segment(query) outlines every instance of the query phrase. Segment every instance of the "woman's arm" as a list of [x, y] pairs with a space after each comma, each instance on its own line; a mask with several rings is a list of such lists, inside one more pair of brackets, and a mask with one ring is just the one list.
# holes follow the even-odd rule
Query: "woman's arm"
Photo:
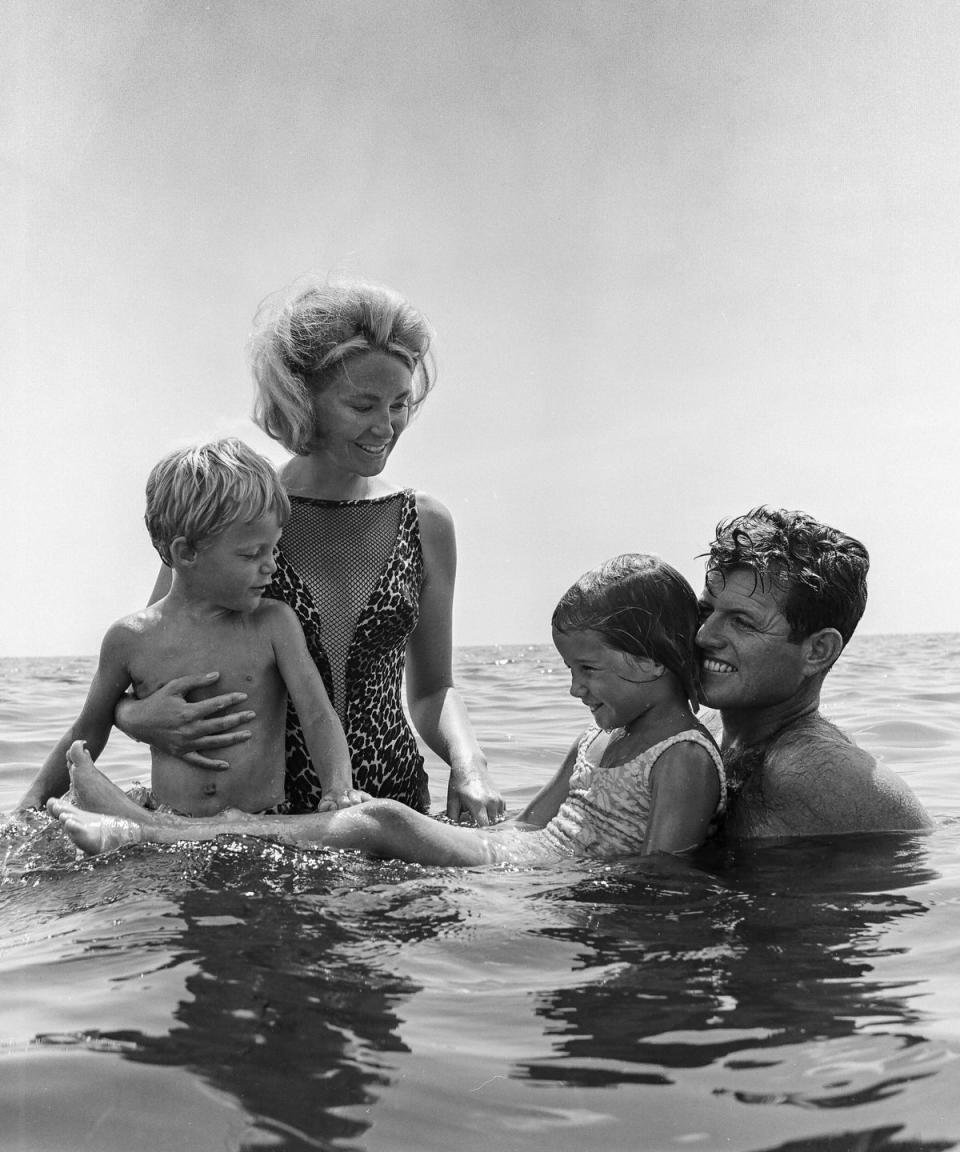
[[651, 778], [652, 803], [642, 854], [658, 852], [677, 853], [697, 848], [706, 838], [710, 823], [720, 799], [720, 784], [716, 765], [705, 748], [692, 742], [674, 744], [662, 754], [652, 769]]
[[[114, 712], [113, 723], [132, 739], [157, 747], [168, 754], [205, 769], [226, 770], [229, 762], [209, 758], [205, 753], [215, 749], [233, 746], [251, 739], [251, 731], [241, 728], [256, 718], [253, 711], [230, 711], [247, 700], [246, 693], [234, 692], [212, 697], [196, 703], [187, 701], [186, 696], [192, 690], [209, 685], [218, 678], [219, 672], [213, 671], [178, 678], [170, 681], [142, 700], [128, 695], [121, 698]], [[153, 604], [170, 591], [172, 575], [170, 567], [162, 565], [148, 603]]]
[[452, 516], [442, 504], [421, 493], [417, 499], [424, 567], [419, 622], [408, 642], [406, 668], [407, 700], [413, 722], [425, 743], [451, 767], [447, 798], [447, 816], [457, 823], [463, 813], [469, 813], [478, 825], [485, 826], [502, 817], [505, 802], [489, 780], [486, 759], [476, 739], [465, 707], [452, 679], [452, 610], [456, 568], [456, 546]]
[[70, 786], [69, 771], [66, 757], [67, 751], [75, 739], [84, 741], [91, 756], [95, 761], [106, 744], [111, 730], [115, 705], [131, 683], [127, 668], [127, 638], [122, 624], [115, 624], [108, 631], [101, 645], [99, 661], [80, 715], [56, 744], [17, 806], [17, 810], [42, 807], [49, 797], [62, 795]]

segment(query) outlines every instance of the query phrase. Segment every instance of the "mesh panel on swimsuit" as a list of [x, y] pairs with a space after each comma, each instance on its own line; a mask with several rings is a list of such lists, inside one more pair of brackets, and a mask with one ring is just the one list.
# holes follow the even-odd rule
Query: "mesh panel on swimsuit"
[[[292, 513], [280, 541], [277, 572], [268, 595], [289, 603], [301, 621], [310, 651], [343, 724], [349, 745], [355, 785], [376, 796], [392, 797], [425, 812], [429, 806], [428, 784], [417, 742], [402, 710], [401, 687], [407, 639], [417, 624], [423, 568], [415, 492], [407, 489], [378, 499], [362, 501], [329, 501], [291, 496]], [[296, 811], [314, 810], [321, 794], [293, 706], [287, 708], [287, 796]]]
[[320, 501], [294, 497], [291, 501], [291, 516], [283, 530], [281, 546], [284, 554], [307, 585], [315, 606], [322, 606], [324, 648], [329, 662], [333, 688], [331, 699], [343, 723], [345, 719], [345, 686], [347, 658], [357, 623], [385, 566], [397, 537], [401, 508], [399, 501], [382, 500], [347, 503]]

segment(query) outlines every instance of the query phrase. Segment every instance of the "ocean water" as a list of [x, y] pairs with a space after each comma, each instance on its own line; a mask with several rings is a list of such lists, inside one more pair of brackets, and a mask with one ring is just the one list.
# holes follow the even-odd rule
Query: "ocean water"
[[[824, 710], [910, 781], [938, 822], [928, 835], [855, 836], [701, 851], [688, 869], [662, 870], [636, 859], [550, 870], [431, 869], [293, 849], [238, 836], [199, 846], [135, 849], [81, 860], [44, 815], [5, 828], [0, 838], [0, 1145], [3, 1152], [277, 1149], [334, 1149], [385, 1152], [732, 1150], [935, 1152], [960, 1145], [960, 635], [856, 638], [827, 683]], [[496, 778], [513, 808], [535, 794], [588, 716], [568, 695], [564, 670], [548, 648], [476, 648], [459, 651], [457, 676]], [[84, 696], [91, 660], [0, 660], [0, 810], [7, 814]], [[99, 763], [121, 785], [146, 774], [145, 751], [116, 733]], [[446, 778], [431, 761], [435, 808], [442, 802]]]

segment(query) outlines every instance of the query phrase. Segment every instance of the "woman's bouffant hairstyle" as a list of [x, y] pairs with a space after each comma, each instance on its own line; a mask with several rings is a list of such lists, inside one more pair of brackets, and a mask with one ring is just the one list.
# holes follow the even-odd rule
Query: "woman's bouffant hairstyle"
[[248, 350], [257, 390], [253, 419], [264, 432], [296, 455], [308, 455], [317, 433], [313, 398], [350, 357], [373, 350], [399, 357], [413, 373], [410, 413], [417, 409], [433, 386], [435, 375], [429, 349], [434, 335], [425, 317], [391, 289], [363, 282], [324, 282], [312, 278], [298, 283], [287, 293], [265, 302], [257, 312]]
[[600, 634], [608, 646], [635, 657], [654, 660], [675, 674], [694, 710], [699, 706], [699, 663], [695, 640], [699, 625], [697, 596], [683, 576], [658, 556], [649, 554], [623, 554], [584, 574], [561, 598], [553, 614], [552, 627], [560, 633], [589, 629]]
[[279, 478], [270, 462], [235, 437], [170, 452], [152, 468], [147, 481], [145, 522], [153, 544], [166, 565], [171, 565], [170, 545], [179, 537], [185, 538], [192, 548], [198, 549], [239, 520], [249, 523], [272, 511], [282, 527], [290, 515], [290, 502]]

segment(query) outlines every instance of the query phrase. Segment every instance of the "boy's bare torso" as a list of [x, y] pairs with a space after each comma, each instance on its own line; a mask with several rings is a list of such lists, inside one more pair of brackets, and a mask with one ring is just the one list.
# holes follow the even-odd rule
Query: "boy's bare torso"
[[128, 645], [127, 667], [137, 697], [144, 698], [171, 679], [206, 668], [219, 670], [220, 678], [208, 688], [196, 690], [188, 697], [194, 701], [234, 691], [247, 693], [244, 708], [256, 712], [249, 740], [226, 749], [217, 756], [230, 762], [230, 768], [222, 771], [203, 770], [152, 746], [152, 791], [157, 801], [185, 814], [209, 817], [230, 806], [252, 813], [271, 808], [284, 801], [286, 688], [279, 673], [272, 637], [271, 618], [283, 606], [266, 600], [250, 613], [227, 612], [199, 617], [160, 602], [121, 621]]

